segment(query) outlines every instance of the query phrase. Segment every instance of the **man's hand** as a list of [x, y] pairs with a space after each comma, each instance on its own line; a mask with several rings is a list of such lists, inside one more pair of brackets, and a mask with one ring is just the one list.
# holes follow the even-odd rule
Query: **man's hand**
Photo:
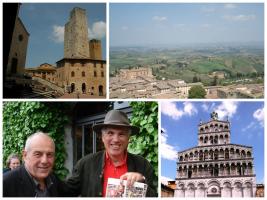
[[120, 179], [121, 181], [126, 180], [127, 182], [127, 186], [129, 187], [134, 186], [132, 185], [136, 182], [144, 182], [145, 180], [144, 176], [142, 174], [135, 172], [128, 172], [124, 174], [120, 177]]

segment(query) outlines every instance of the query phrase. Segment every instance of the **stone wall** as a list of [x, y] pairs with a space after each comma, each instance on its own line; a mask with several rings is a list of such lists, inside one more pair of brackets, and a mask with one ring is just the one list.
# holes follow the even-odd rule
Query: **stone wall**
[[7, 71], [7, 75], [14, 74], [23, 74], [25, 66], [26, 57], [28, 42], [29, 35], [22, 22], [18, 17], [15, 22], [14, 32], [13, 33], [10, 51], [8, 60]]
[[89, 43], [90, 53], [90, 57], [91, 59], [102, 60], [102, 53], [101, 42], [100, 40], [92, 39], [94, 40], [90, 40]]
[[106, 63], [103, 61], [99, 61], [88, 59], [62, 59], [58, 64], [57, 74], [58, 80], [58, 85], [64, 87], [66, 92], [71, 93], [75, 92], [76, 93], [93, 95], [102, 96], [106, 96]]
[[192, 181], [192, 180], [181, 181], [177, 181], [177, 188], [175, 189], [174, 196], [177, 197], [255, 197], [256, 191], [256, 182], [255, 177], [228, 177], [230, 178], [214, 179], [200, 179]]
[[90, 57], [88, 39], [88, 27], [87, 23], [86, 12], [84, 9], [78, 8], [74, 8], [71, 12], [69, 22], [65, 24], [64, 43], [64, 57], [67, 58], [88, 58]]

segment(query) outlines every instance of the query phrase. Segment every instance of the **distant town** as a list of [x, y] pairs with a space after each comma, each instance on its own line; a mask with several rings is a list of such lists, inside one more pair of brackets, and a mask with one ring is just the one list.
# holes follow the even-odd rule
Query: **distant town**
[[[264, 98], [264, 48], [257, 44], [237, 44], [235, 45], [206, 45], [191, 47], [175, 47], [171, 48], [161, 47], [157, 48], [139, 47], [123, 47], [111, 48], [110, 55], [110, 98], [157, 98], [161, 99], [174, 98], [207, 98], [212, 99], [223, 98]], [[198, 94], [201, 89], [204, 91], [201, 95], [195, 94], [194, 89]]]

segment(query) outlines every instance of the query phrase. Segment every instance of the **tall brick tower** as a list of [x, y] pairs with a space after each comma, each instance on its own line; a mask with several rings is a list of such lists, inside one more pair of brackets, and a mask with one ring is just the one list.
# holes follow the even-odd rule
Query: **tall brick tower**
[[67, 58], [88, 58], [90, 57], [88, 40], [88, 27], [86, 15], [86, 10], [79, 8], [75, 7], [71, 12], [69, 22], [65, 23], [64, 44], [64, 57]]
[[89, 41], [90, 55], [91, 59], [101, 60], [102, 58], [101, 40], [93, 39]]

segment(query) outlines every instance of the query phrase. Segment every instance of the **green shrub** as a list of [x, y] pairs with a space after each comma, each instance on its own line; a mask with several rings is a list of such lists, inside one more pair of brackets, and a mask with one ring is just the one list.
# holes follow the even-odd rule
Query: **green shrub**
[[131, 102], [130, 104], [133, 110], [131, 118], [131, 124], [140, 127], [140, 133], [137, 135], [131, 137], [130, 143], [128, 148], [129, 152], [140, 155], [148, 160], [152, 165], [154, 169], [155, 175], [156, 177], [153, 184], [157, 185], [158, 181], [158, 102]]

